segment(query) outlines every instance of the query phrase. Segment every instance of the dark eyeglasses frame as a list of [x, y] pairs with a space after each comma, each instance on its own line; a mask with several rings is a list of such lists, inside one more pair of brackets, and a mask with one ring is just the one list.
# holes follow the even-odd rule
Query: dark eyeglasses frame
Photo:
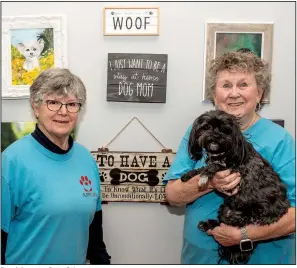
[[[80, 105], [79, 106], [78, 111], [74, 112], [69, 111], [68, 106], [70, 103], [68, 103], [65, 104], [59, 101], [53, 100], [46, 100], [45, 102], [47, 106], [48, 110], [56, 112], [60, 110], [64, 104], [66, 106], [66, 110], [70, 113], [78, 113], [80, 111], [81, 107], [81, 103], [77, 102], [75, 102], [76, 103]], [[59, 103], [60, 103], [60, 105], [59, 109], [55, 110], [51, 110], [49, 107], [49, 102], [51, 101], [55, 101]], [[71, 103], [73, 103], [73, 102], [71, 102]]]

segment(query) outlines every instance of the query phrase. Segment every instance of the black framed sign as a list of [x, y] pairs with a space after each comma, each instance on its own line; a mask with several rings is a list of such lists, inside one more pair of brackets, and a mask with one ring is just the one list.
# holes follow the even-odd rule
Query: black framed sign
[[107, 101], [118, 102], [132, 102], [155, 103], [166, 103], [167, 70], [168, 54], [141, 54], [119, 53], [108, 53], [107, 90]]

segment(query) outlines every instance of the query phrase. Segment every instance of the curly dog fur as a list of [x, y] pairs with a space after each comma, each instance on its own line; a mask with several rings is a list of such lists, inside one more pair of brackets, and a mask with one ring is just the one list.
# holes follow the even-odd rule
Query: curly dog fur
[[[264, 225], [268, 225], [277, 221], [288, 211], [290, 204], [287, 198], [287, 192], [285, 184], [281, 182], [279, 175], [275, 172], [271, 166], [253, 147], [251, 143], [246, 140], [235, 117], [222, 111], [211, 111], [203, 114], [195, 120], [189, 137], [188, 150], [191, 158], [197, 161], [205, 157], [205, 162], [206, 166], [196, 170], [192, 170], [182, 176], [181, 180], [185, 182], [200, 173], [199, 187], [204, 190], [210, 181], [214, 176], [216, 172], [229, 169], [233, 172], [239, 172], [241, 177], [239, 187], [239, 191], [236, 195], [230, 196], [224, 195], [224, 202], [219, 208], [217, 220], [210, 219], [205, 222], [200, 222], [197, 227], [206, 232], [206, 231], [220, 225], [220, 223], [237, 227], [243, 227], [251, 224]], [[248, 262], [253, 251], [241, 251], [239, 245], [228, 247], [220, 245], [218, 251], [220, 258], [219, 262], [225, 260], [232, 264], [242, 264]], [[254, 241], [254, 250], [257, 245]]]

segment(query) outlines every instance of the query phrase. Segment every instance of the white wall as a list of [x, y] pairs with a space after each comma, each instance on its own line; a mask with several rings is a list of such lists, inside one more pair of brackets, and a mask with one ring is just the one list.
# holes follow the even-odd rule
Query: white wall
[[[159, 3], [155, 2], [145, 3], [80, 3], [76, 2], [68, 3], [47, 2], [23, 3], [4, 2], [2, 6], [2, 16], [19, 15], [66, 14], [68, 23], [68, 58], [69, 68], [83, 80], [87, 88], [88, 96], [87, 106], [80, 123], [77, 140], [90, 150], [94, 150], [110, 141], [130, 119], [136, 116], [154, 133], [159, 140], [169, 148], [176, 150], [183, 134], [195, 118], [206, 110], [212, 109], [212, 105], [202, 103], [202, 90], [204, 47], [204, 27], [207, 20], [225, 21], [266, 22], [274, 22], [273, 55], [272, 69], [273, 73], [271, 104], [263, 108], [262, 115], [268, 118], [285, 119], [286, 128], [295, 137], [295, 41], [295, 3], [258, 2], [224, 3]], [[176, 264], [180, 262], [183, 222], [183, 210], [154, 204], [130, 203], [110, 203], [103, 206], [105, 239], [113, 264]], [[167, 100], [166, 104], [111, 103], [106, 101], [107, 53], [163, 53], [168, 55]], [[152, 37], [104, 37], [102, 33], [102, 9], [106, 6], [132, 6], [160, 6], [160, 35]], [[160, 147], [154, 139], [149, 137], [140, 125], [135, 122], [109, 147], [114, 150], [147, 151], [160, 151]], [[2, 121], [33, 121], [28, 100], [2, 100]]]

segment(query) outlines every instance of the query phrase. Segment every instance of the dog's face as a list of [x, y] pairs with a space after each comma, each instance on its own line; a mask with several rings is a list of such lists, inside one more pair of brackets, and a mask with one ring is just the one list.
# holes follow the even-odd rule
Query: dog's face
[[189, 151], [192, 156], [197, 160], [201, 159], [202, 155], [202, 149], [206, 152], [209, 157], [213, 158], [222, 156], [231, 151], [233, 148], [239, 146], [236, 144], [238, 138], [242, 136], [239, 126], [235, 117], [224, 112], [220, 111], [211, 111], [203, 114], [195, 120], [190, 136], [189, 141]]
[[26, 59], [30, 61], [31, 60], [34, 58], [38, 58], [40, 55], [44, 47], [44, 41], [41, 39], [37, 41], [33, 41], [26, 43], [19, 43], [17, 46], [17, 48], [22, 55], [24, 55]]

